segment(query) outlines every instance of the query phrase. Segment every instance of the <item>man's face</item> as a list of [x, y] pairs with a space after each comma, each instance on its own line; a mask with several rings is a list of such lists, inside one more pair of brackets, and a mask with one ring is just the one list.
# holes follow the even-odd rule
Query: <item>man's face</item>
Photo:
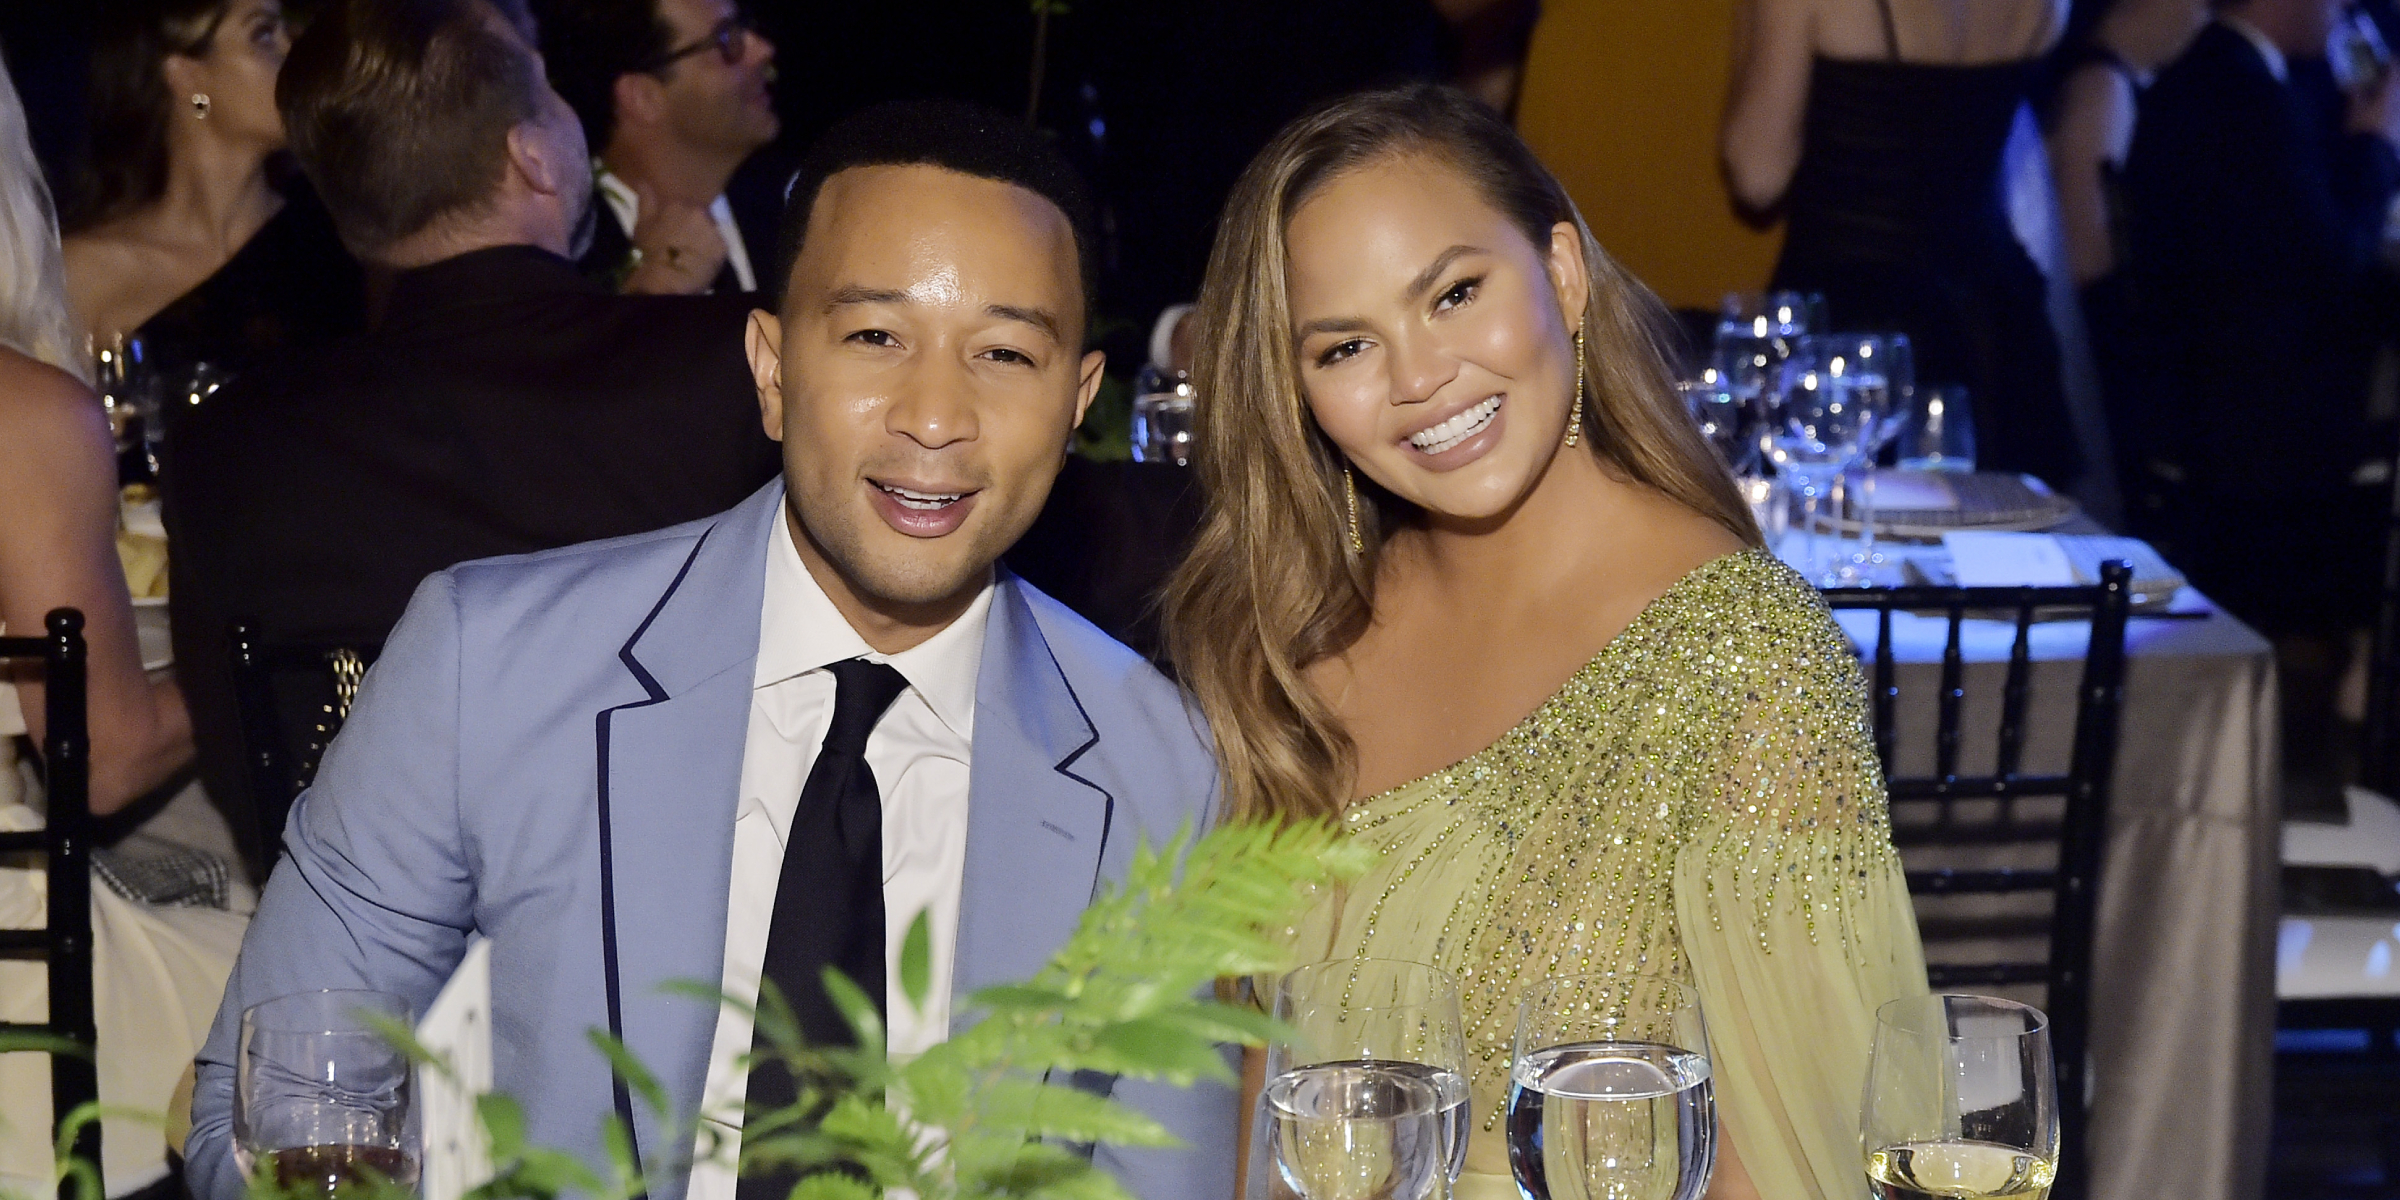
[[1085, 316], [1072, 226], [1056, 206], [1025, 188], [929, 166], [879, 166], [848, 169], [828, 178], [814, 201], [779, 319], [755, 312], [749, 342], [768, 432], [782, 441], [790, 505], [812, 567], [829, 566], [858, 601], [898, 614], [965, 598], [1036, 517], [1063, 462], [1067, 440], [1098, 388], [1104, 356], [1080, 351]]
[[[762, 34], [744, 29], [731, 34], [740, 58], [729, 65], [715, 44], [677, 59], [659, 72], [667, 129], [684, 145], [743, 156], [773, 140], [780, 128], [768, 88], [775, 48]], [[738, 12], [734, 0], [658, 0], [659, 16], [670, 32], [669, 45], [674, 51], [694, 46], [727, 31]]]

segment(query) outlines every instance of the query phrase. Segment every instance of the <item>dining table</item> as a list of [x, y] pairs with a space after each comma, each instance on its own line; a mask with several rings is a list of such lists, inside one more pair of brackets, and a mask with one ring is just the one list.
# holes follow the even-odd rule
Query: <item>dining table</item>
[[[2127, 660], [2115, 761], [2107, 799], [2089, 1018], [2090, 1196], [2097, 1200], [2255, 1200], [2264, 1187], [2272, 1101], [2280, 828], [2276, 667], [2268, 640], [2187, 585], [2165, 602], [2140, 605], [2126, 627]], [[2064, 773], [2075, 723], [2075, 694], [2091, 630], [2089, 620], [2040, 620], [2030, 629], [2031, 680], [2023, 771]], [[1932, 774], [1946, 615], [1898, 612], [1891, 627], [1900, 698], [1895, 714], [1894, 774]], [[1968, 617], [1961, 628], [1965, 692], [1959, 770], [1990, 773], [2014, 621]], [[1878, 614], [1856, 610], [1834, 614], [1863, 657], [1874, 649]], [[1953, 948], [1929, 941], [1928, 958], [1940, 960]], [[2098, 530], [2078, 517], [2068, 532]], [[1895, 560], [1909, 552], [1886, 543]]]

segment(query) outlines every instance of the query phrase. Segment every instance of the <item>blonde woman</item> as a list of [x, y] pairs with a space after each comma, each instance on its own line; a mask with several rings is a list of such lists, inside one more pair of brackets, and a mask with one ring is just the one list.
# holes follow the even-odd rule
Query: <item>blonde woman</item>
[[1462, 1198], [1513, 1198], [1499, 1119], [1519, 994], [1545, 976], [1612, 969], [1665, 973], [1697, 984], [1713, 1031], [1719, 1111], [1730, 1137], [1711, 1196], [1853, 1197], [1863, 1186], [1855, 1123], [1875, 1008], [1924, 988], [1921, 954], [1888, 828], [1855, 665], [1820, 599], [1765, 551], [1747, 510], [1678, 409], [1653, 334], [1659, 305], [1600, 250], [1558, 183], [1499, 119], [1456, 92], [1429, 87], [1351, 97], [1288, 128], [1250, 165], [1231, 197], [1201, 296], [1199, 466], [1209, 506], [1201, 534], [1165, 598], [1171, 655], [1209, 717], [1234, 819], [1336, 816], [1384, 855], [1376, 871], [1325, 904], [1300, 928], [1302, 956], [1407, 958], [1448, 968], [1463, 984], [1475, 1117]]

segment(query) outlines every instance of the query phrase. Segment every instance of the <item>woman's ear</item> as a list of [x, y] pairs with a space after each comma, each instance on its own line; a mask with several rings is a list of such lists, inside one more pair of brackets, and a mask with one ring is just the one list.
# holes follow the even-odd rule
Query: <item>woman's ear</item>
[[1566, 327], [1571, 333], [1581, 328], [1589, 296], [1590, 276], [1584, 252], [1584, 240], [1580, 229], [1573, 221], [1560, 221], [1552, 227], [1546, 265], [1559, 301]]

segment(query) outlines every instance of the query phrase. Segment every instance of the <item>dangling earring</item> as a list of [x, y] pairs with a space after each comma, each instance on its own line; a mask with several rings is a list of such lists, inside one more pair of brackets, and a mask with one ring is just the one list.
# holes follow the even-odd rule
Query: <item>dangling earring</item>
[[1351, 553], [1363, 555], [1363, 545], [1358, 518], [1356, 493], [1353, 473], [1346, 462], [1343, 469], [1346, 508], [1347, 512], [1349, 545]]
[[1564, 445], [1569, 448], [1578, 446], [1582, 419], [1584, 396], [1586, 384], [1585, 338], [1583, 329], [1579, 328], [1575, 335], [1576, 378], [1574, 398], [1569, 422], [1564, 435]]
[[210, 109], [210, 97], [204, 93], [194, 92], [189, 99], [196, 119], [205, 120], [208, 116]]

